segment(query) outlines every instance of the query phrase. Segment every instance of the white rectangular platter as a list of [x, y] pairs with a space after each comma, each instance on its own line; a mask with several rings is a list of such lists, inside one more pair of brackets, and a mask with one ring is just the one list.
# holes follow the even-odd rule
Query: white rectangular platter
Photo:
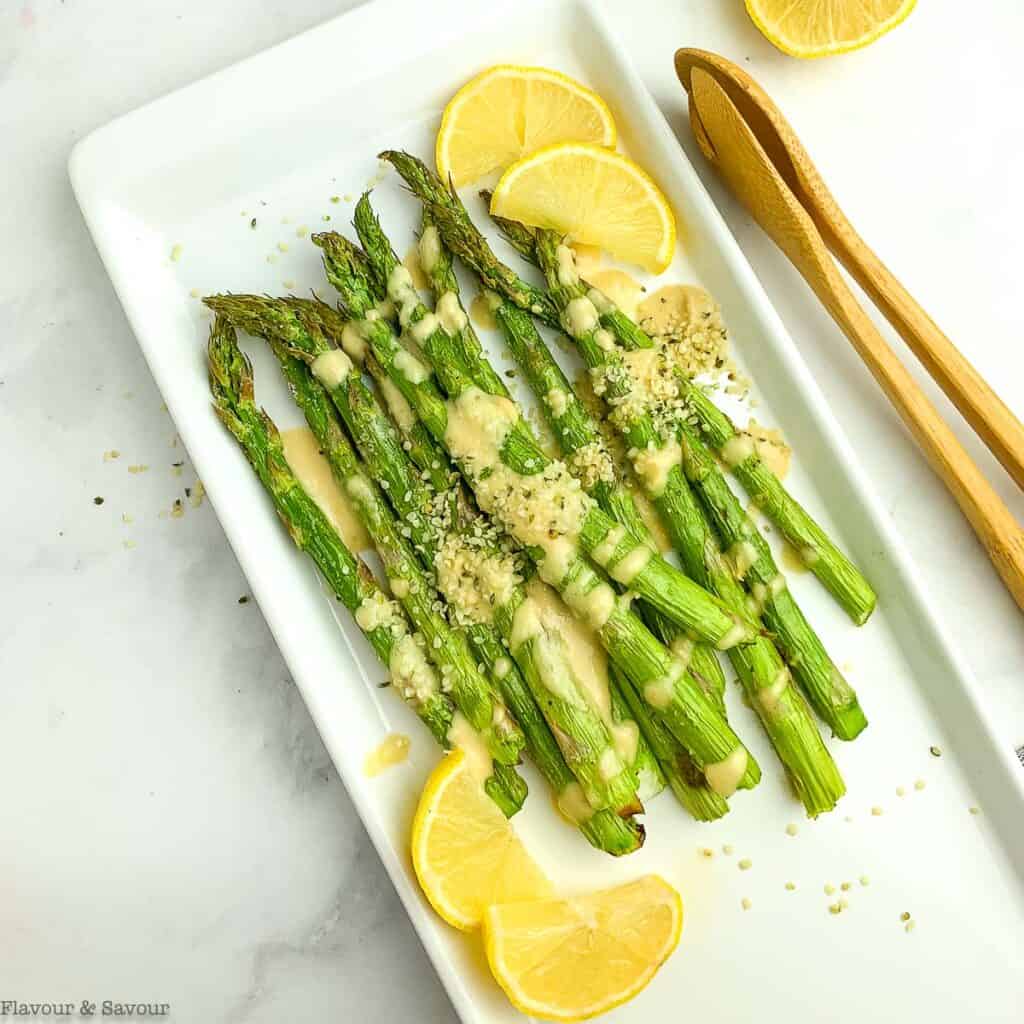
[[[757, 383], [758, 421], [779, 426], [797, 454], [788, 485], [862, 566], [879, 593], [879, 609], [866, 627], [855, 629], [810, 576], [795, 576], [791, 585], [838, 663], [848, 669], [871, 723], [855, 744], [830, 743], [850, 790], [837, 812], [806, 823], [752, 714], [732, 692], [730, 715], [766, 770], [760, 788], [737, 796], [725, 820], [700, 827], [663, 794], [648, 808], [646, 848], [618, 863], [598, 853], [555, 817], [540, 779], [526, 769], [532, 796], [515, 823], [537, 858], [565, 891], [609, 884], [655, 870], [680, 887], [687, 912], [681, 947], [645, 993], [607, 1018], [616, 1022], [883, 1021], [1010, 1021], [1022, 1005], [1024, 791], [1013, 753], [996, 745], [969, 671], [948, 647], [883, 512], [773, 309], [661, 115], [596, 12], [583, 0], [399, 3], [380, 0], [116, 121], [77, 145], [69, 165], [76, 194], [125, 311], [240, 562], [343, 779], [461, 1019], [470, 1023], [520, 1020], [487, 975], [476, 939], [456, 934], [435, 918], [419, 894], [406, 851], [415, 796], [438, 751], [414, 717], [380, 683], [382, 671], [355, 630], [337, 619], [311, 567], [288, 540], [244, 458], [210, 411], [203, 356], [209, 320], [195, 295], [219, 290], [329, 294], [315, 249], [299, 229], [348, 228], [352, 197], [374, 182], [376, 206], [399, 251], [411, 244], [418, 211], [392, 175], [380, 178], [375, 153], [387, 145], [430, 157], [440, 109], [456, 87], [479, 69], [496, 62], [545, 64], [575, 75], [604, 95], [615, 113], [625, 149], [653, 174], [668, 196], [681, 225], [679, 254], [663, 281], [699, 281], [720, 301], [739, 362]], [[246, 341], [256, 363], [258, 396], [283, 428], [299, 422], [261, 345]], [[363, 774], [364, 756], [392, 729], [414, 737], [409, 762], [372, 780]], [[847, 897], [850, 909], [830, 915], [828, 884]], [[380, 984], [399, 984], [382, 964]]]

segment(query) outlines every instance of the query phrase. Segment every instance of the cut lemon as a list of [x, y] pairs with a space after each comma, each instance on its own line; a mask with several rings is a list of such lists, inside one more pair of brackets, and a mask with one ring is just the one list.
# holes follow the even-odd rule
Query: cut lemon
[[472, 183], [492, 171], [500, 170], [525, 155], [556, 142], [578, 140], [614, 147], [617, 133], [612, 115], [602, 98], [578, 82], [558, 72], [546, 68], [497, 65], [476, 76], [456, 93], [445, 109], [436, 143], [436, 164], [439, 175], [446, 182], [450, 175], [457, 186]]
[[425, 783], [414, 819], [411, 837], [413, 866], [425, 896], [438, 914], [448, 923], [464, 931], [479, 927], [485, 908], [490, 904], [545, 899], [552, 893], [551, 884], [531, 858], [498, 807], [487, 797], [471, 764], [461, 750], [454, 750], [443, 758]]
[[651, 178], [631, 160], [618, 153], [591, 144], [563, 143], [545, 148], [513, 164], [504, 173], [492, 194], [491, 214], [534, 226], [550, 228], [572, 237], [572, 241], [597, 246], [621, 260], [634, 263], [658, 274], [672, 262], [676, 237], [675, 222], [669, 203]]
[[795, 57], [811, 58], [843, 53], [866, 46], [902, 22], [914, 8], [916, 0], [774, 0], [745, 0], [747, 10], [760, 31], [780, 50]]
[[681, 932], [683, 912], [678, 892], [657, 876], [648, 876], [615, 888], [567, 900], [549, 900], [488, 907], [484, 917], [484, 937], [487, 956], [493, 974], [514, 1006], [525, 1014], [556, 1021], [580, 1021], [615, 1008], [641, 991], [675, 949]]

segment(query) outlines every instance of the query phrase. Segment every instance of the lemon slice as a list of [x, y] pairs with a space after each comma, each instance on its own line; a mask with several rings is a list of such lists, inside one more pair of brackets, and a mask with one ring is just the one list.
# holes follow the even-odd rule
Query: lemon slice
[[448, 923], [464, 931], [479, 927], [484, 910], [489, 904], [545, 899], [552, 893], [550, 882], [531, 858], [502, 813], [487, 796], [463, 751], [454, 750], [443, 758], [425, 783], [413, 822], [411, 842], [413, 865], [421, 887], [432, 907]]
[[618, 887], [567, 900], [554, 899], [488, 907], [484, 917], [484, 937], [487, 957], [495, 977], [517, 1010], [546, 1020], [579, 1021], [610, 1010], [641, 992], [676, 947], [681, 932], [683, 915], [680, 895], [661, 878], [651, 875]]
[[914, 8], [916, 0], [787, 0], [745, 0], [747, 11], [761, 32], [780, 50], [796, 57], [811, 58], [843, 53], [866, 46], [902, 22]]
[[597, 246], [621, 260], [634, 263], [658, 274], [670, 264], [675, 250], [676, 228], [671, 207], [655, 183], [639, 166], [621, 154], [591, 144], [565, 143], [549, 146], [513, 164], [503, 174], [493, 193], [490, 213], [533, 226], [551, 228], [572, 237], [574, 242]]
[[464, 85], [446, 106], [437, 138], [435, 156], [438, 173], [445, 182], [451, 176], [457, 186], [472, 183], [490, 172], [504, 168], [521, 157], [555, 142], [578, 140], [614, 147], [617, 133], [612, 115], [602, 98], [578, 82], [558, 72], [546, 68], [499, 65], [486, 70]]

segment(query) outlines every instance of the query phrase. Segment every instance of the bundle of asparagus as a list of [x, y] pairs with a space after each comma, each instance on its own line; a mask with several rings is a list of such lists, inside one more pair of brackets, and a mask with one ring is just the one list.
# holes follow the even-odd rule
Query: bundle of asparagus
[[[244, 450], [294, 539], [306, 551], [392, 673], [392, 682], [443, 746], [473, 743], [489, 765], [484, 788], [507, 815], [521, 807], [526, 786], [513, 767], [524, 748], [551, 787], [559, 808], [597, 848], [618, 856], [641, 846], [644, 832], [633, 816], [666, 783], [698, 821], [726, 814], [728, 795], [757, 783], [761, 770], [727, 721], [717, 649], [725, 651], [809, 816], [832, 809], [846, 788], [814, 722], [808, 702], [840, 738], [851, 739], [867, 724], [856, 698], [790, 594], [768, 546], [726, 483], [712, 448], [858, 622], [869, 615], [875, 598], [865, 580], [763, 464], [748, 441], [643, 330], [577, 273], [572, 250], [551, 232], [499, 221], [506, 238], [545, 275], [546, 289], [534, 287], [497, 260], [455, 193], [408, 153], [384, 152], [424, 205], [418, 255], [434, 298], [432, 309], [417, 292], [365, 196], [357, 204], [354, 223], [362, 248], [333, 232], [314, 236], [329, 280], [342, 298], [338, 311], [317, 300], [221, 294], [204, 300], [217, 314], [208, 349], [215, 408]], [[251, 367], [236, 345], [234, 327], [268, 340], [298, 405], [382, 560], [392, 598], [349, 550], [287, 465], [275, 426], [253, 403]], [[453, 251], [479, 276], [496, 321], [554, 435], [562, 458], [547, 454], [486, 355], [462, 305], [452, 265]], [[534, 318], [567, 334], [584, 360], [607, 412], [601, 419], [577, 394], [532, 323]], [[600, 683], [571, 650], [569, 611], [608, 654], [611, 669]], [[683, 572], [662, 557], [634, 499], [637, 480], [680, 557]], [[638, 386], [633, 353], [660, 361], [656, 392]], [[609, 428], [623, 438], [631, 470], [609, 450]]]
[[612, 410], [609, 418], [630, 445], [637, 474], [657, 506], [679, 549], [684, 546], [677, 535], [683, 507], [689, 502], [684, 474], [694, 486], [737, 572], [750, 591], [748, 607], [763, 618], [806, 696], [837, 737], [852, 740], [867, 724], [854, 694], [792, 597], [764, 539], [723, 478], [696, 427], [718, 447], [723, 461], [735, 470], [756, 503], [777, 526], [858, 623], [864, 621], [874, 604], [874, 595], [866, 581], [763, 463], [749, 439], [740, 435], [702, 390], [670, 364], [658, 382], [666, 387], [660, 395], [638, 394], [628, 353], [655, 348], [652, 339], [604, 295], [579, 278], [572, 250], [550, 231], [533, 231], [507, 221], [498, 223], [512, 244], [545, 272], [548, 291], [534, 288], [499, 261], [474, 225], [457, 195], [448, 189], [420, 161], [406, 153], [384, 153], [427, 208], [445, 240], [485, 282], [499, 290], [505, 301], [564, 331], [575, 344]]

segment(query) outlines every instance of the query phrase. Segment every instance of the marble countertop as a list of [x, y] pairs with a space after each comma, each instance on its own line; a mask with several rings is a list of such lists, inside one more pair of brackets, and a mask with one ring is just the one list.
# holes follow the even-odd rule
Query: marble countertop
[[[330, 1019], [448, 1022], [455, 1017], [361, 827], [209, 506], [197, 500], [196, 479], [91, 243], [67, 182], [66, 159], [73, 143], [111, 118], [345, 10], [346, 0], [236, 0], [230, 5], [184, 0], [141, 7], [123, 0], [12, 0], [0, 15], [0, 121], [4, 126], [0, 220], [5, 255], [0, 287], [0, 473], [6, 484], [0, 553], [0, 784], [2, 794], [0, 999], [170, 1003], [173, 1021], [305, 1023]], [[1024, 17], [1016, 0], [994, 0], [965, 9], [951, 0], [922, 4], [905, 26], [866, 52], [804, 64], [778, 54], [751, 27], [738, 0], [635, 0], [627, 6], [603, 0], [623, 42], [698, 166], [873, 478], [952, 638], [972, 663], [1009, 745], [1024, 742], [1024, 634], [1021, 619], [966, 525], [871, 380], [791, 268], [724, 193], [693, 149], [670, 59], [676, 45], [701, 45], [744, 63], [785, 109], [854, 223], [1020, 416], [1024, 417], [1020, 267], [1024, 266], [1024, 146], [1014, 131], [1024, 99], [1018, 68]], [[939, 395], [940, 406], [1018, 516], [1024, 519], [1024, 499]]]

